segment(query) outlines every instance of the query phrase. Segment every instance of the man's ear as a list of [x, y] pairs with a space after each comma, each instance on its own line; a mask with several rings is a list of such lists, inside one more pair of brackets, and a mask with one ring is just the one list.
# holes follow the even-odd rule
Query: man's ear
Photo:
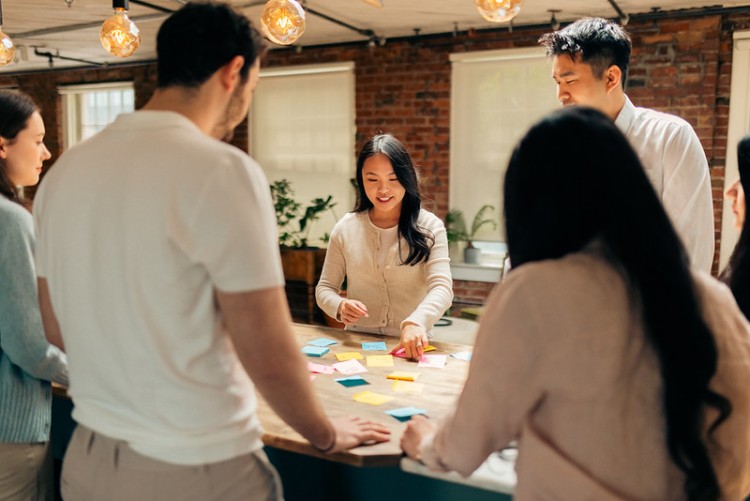
[[224, 87], [231, 92], [238, 86], [242, 79], [240, 73], [245, 61], [243, 56], [237, 55], [230, 60], [230, 61], [220, 68], [221, 81]]
[[615, 89], [619, 87], [620, 89], [622, 86], [621, 82], [622, 76], [622, 72], [620, 68], [616, 65], [611, 65], [605, 72], [605, 76], [607, 92], [610, 92]]

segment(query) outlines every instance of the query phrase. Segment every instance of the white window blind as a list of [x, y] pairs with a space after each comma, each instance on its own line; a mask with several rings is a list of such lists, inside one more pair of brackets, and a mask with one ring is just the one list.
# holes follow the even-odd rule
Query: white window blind
[[452, 64], [451, 119], [450, 192], [450, 207], [463, 210], [468, 226], [481, 205], [490, 204], [496, 209], [493, 213], [498, 223], [498, 230], [482, 230], [477, 239], [505, 241], [502, 213], [502, 185], [509, 158], [516, 143], [534, 122], [552, 110], [559, 108], [554, 81], [551, 77], [551, 62], [546, 56], [543, 48], [527, 48], [455, 54], [449, 56]]
[[64, 118], [63, 127], [65, 150], [93, 135], [115, 120], [119, 113], [133, 112], [135, 96], [132, 82], [113, 82], [100, 84], [66, 86], [58, 88], [59, 93], [63, 96], [63, 114]]
[[[356, 193], [349, 180], [355, 176], [355, 108], [354, 63], [274, 68], [261, 71], [260, 79], [254, 95], [251, 111], [250, 149], [252, 155], [262, 166], [270, 182], [281, 179], [290, 181], [297, 201], [304, 206], [312, 199], [334, 195], [336, 217], [340, 217], [353, 208]], [[310, 245], [321, 245], [319, 238], [331, 230], [335, 222], [333, 215], [323, 214], [310, 230]]]

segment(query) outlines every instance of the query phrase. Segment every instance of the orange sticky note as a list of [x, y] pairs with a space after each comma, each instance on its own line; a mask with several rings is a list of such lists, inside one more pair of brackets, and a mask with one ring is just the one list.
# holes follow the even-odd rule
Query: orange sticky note
[[355, 359], [358, 360], [364, 359], [363, 355], [361, 353], [357, 352], [346, 352], [344, 353], [336, 353], [335, 355], [338, 361], [343, 361]]
[[417, 372], [399, 371], [395, 371], [387, 376], [387, 379], [399, 380], [408, 381], [415, 381], [420, 374]]

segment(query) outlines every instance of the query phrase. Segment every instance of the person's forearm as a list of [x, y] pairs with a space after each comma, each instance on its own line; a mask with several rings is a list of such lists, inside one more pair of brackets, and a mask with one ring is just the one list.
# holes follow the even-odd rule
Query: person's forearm
[[304, 362], [291, 329], [291, 320], [283, 289], [279, 288], [255, 292], [228, 294], [217, 292], [217, 298], [236, 351], [241, 363], [259, 391], [274, 411], [289, 425], [319, 449], [325, 449], [335, 437], [333, 429], [313, 391]]

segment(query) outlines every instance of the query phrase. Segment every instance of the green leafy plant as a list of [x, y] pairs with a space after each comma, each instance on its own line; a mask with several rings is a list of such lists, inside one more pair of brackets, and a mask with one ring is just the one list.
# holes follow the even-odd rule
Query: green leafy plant
[[[305, 207], [294, 198], [294, 192], [289, 181], [285, 179], [272, 182], [270, 186], [279, 233], [279, 244], [284, 247], [299, 248], [308, 247], [310, 227], [314, 221], [318, 220], [323, 212], [331, 211], [335, 220], [335, 214], [332, 209], [337, 203], [332, 201], [332, 194], [325, 198], [315, 198]], [[326, 243], [330, 237], [327, 233], [321, 239]]]
[[495, 210], [494, 206], [489, 204], [485, 204], [478, 210], [473, 219], [470, 227], [467, 226], [463, 212], [458, 209], [451, 209], [446, 216], [446, 226], [447, 238], [449, 242], [454, 242], [465, 241], [467, 244], [467, 248], [474, 248], [473, 241], [481, 228], [485, 226], [491, 226], [493, 230], [497, 228], [497, 222], [486, 214]]

